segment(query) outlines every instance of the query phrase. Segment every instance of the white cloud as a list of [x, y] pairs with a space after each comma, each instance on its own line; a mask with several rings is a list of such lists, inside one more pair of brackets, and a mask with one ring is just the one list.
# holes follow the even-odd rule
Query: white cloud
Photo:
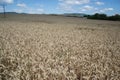
[[98, 12], [102, 12], [103, 14], [103, 12], [112, 11], [115, 9], [111, 8], [105, 8], [103, 9], [102, 9]]
[[20, 7], [26, 8], [27, 7], [26, 4], [22, 3], [18, 3], [17, 6]]
[[59, 0], [59, 5], [57, 9], [64, 11], [70, 11], [68, 12], [76, 11], [72, 8], [77, 5], [86, 4], [90, 2], [90, 0]]
[[44, 9], [40, 8], [35, 10], [38, 12], [43, 13], [44, 11]]
[[13, 3], [14, 0], [0, 0], [0, 3], [3, 4], [8, 4]]
[[27, 10], [26, 9], [27, 13], [32, 14], [40, 14], [44, 13], [44, 9], [40, 8], [34, 9], [32, 8]]
[[106, 8], [102, 9], [96, 9], [94, 13], [105, 13], [109, 11], [113, 11], [115, 9], [111, 8]]
[[15, 12], [22, 13], [23, 12], [33, 14], [39, 14], [44, 13], [44, 9], [40, 7], [41, 8], [34, 8], [30, 7], [23, 3], [16, 4], [18, 5], [16, 6], [20, 7], [20, 9], [16, 9]]
[[82, 11], [88, 11], [96, 9], [95, 8], [91, 6], [87, 5], [85, 6], [84, 6], [81, 8], [79, 9]]
[[33, 8], [29, 7], [30, 8], [26, 8], [14, 9], [13, 11], [18, 13], [22, 13], [25, 12], [23, 13], [35, 14], [39, 14], [44, 13], [44, 9], [42, 8], [35, 8], [37, 9]]
[[91, 1], [89, 0], [58, 0], [64, 4], [76, 5], [88, 3]]
[[104, 5], [104, 3], [102, 2], [98, 2], [100, 1], [96, 2], [95, 4], [100, 5]]
[[111, 8], [107, 8], [108, 11], [113, 11], [115, 9]]
[[25, 10], [21, 9], [14, 9], [13, 11], [19, 13], [21, 13]]
[[37, 5], [36, 7], [31, 7], [27, 5], [24, 3], [20, 3], [16, 5], [18, 6], [16, 9], [12, 10], [19, 13], [23, 13], [24, 11], [24, 13], [35, 14], [40, 14], [44, 13], [44, 9], [40, 6]]
[[62, 11], [73, 11], [73, 10], [72, 6], [64, 4], [59, 4], [59, 6], [60, 7], [56, 8]]

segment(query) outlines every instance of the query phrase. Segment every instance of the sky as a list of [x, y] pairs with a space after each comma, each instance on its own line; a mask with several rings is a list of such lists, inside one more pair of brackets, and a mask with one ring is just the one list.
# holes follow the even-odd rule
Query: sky
[[120, 14], [120, 0], [0, 0], [0, 12], [2, 12], [3, 11], [2, 4], [5, 4], [6, 6], [6, 11], [9, 12], [27, 13], [34, 14], [55, 14], [72, 13], [82, 13], [89, 14], [100, 13], [104, 13], [108, 15]]

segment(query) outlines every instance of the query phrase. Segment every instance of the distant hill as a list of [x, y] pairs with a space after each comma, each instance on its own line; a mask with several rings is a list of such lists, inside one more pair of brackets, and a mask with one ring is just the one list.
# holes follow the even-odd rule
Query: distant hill
[[[28, 13], [23, 13], [11, 12], [6, 12], [6, 14], [26, 14]], [[3, 14], [3, 12], [0, 12], [0, 14]]]
[[88, 14], [80, 13], [65, 13], [62, 15], [70, 17], [83, 17]]
[[[82, 18], [88, 14], [80, 13], [65, 13], [63, 14], [42, 14], [43, 15], [49, 15], [56, 16], [60, 16], [73, 17], [77, 17]], [[11, 12], [6, 12], [7, 15], [11, 15], [24, 14], [30, 14], [28, 13], [23, 13]], [[1, 14], [3, 14], [3, 12], [0, 13]], [[39, 15], [38, 13], [37, 15]], [[40, 14], [40, 15], [41, 15], [41, 14]]]
[[[88, 14], [80, 13], [65, 13], [63, 14], [47, 14], [49, 15], [58, 16], [62, 15], [61, 16], [74, 17], [83, 17]], [[26, 14], [28, 13], [23, 13], [11, 12], [6, 12], [6, 14]], [[3, 14], [3, 12], [0, 12], [0, 14]]]
[[[17, 14], [19, 13], [13, 12], [4, 12], [7, 14]], [[3, 12], [0, 13], [1, 14], [3, 14]]]

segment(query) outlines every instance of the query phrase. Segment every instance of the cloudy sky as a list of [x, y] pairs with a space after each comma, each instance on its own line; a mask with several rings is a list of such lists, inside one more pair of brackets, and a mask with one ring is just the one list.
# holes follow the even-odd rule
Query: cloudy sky
[[[118, 14], [120, 14], [120, 0], [0, 0], [0, 5], [5, 4], [7, 5], [6, 7], [6, 11], [9, 12], [27, 13], [35, 14], [48, 13], [46, 14], [55, 13], [59, 14], [64, 13], [84, 13], [88, 14], [101, 13], [105, 13], [109, 15]], [[0, 6], [0, 12], [2, 12], [2, 7]]]

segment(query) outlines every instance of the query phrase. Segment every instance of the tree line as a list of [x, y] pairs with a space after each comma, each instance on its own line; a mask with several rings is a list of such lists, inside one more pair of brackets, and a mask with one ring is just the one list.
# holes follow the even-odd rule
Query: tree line
[[120, 21], [120, 15], [119, 14], [111, 15], [113, 16], [108, 16], [105, 14], [96, 13], [92, 15], [86, 15], [83, 17], [87, 17], [89, 19], [94, 19], [103, 20], [107, 20]]

